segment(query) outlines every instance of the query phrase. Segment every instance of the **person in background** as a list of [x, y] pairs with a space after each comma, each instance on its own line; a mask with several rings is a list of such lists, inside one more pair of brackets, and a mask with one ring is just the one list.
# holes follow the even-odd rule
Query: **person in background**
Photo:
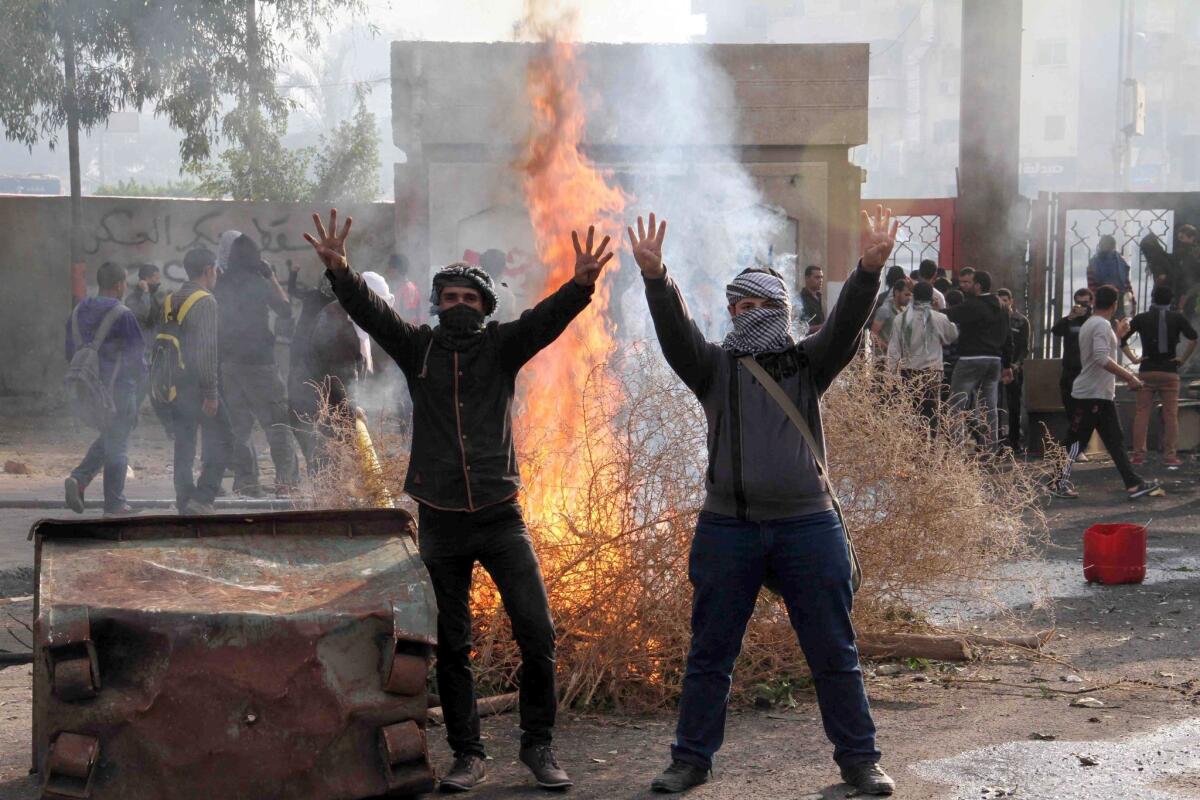
[[933, 287], [928, 283], [920, 280], [912, 290], [912, 303], [893, 319], [887, 354], [889, 368], [898, 372], [905, 384], [912, 388], [917, 409], [931, 424], [935, 423], [943, 379], [944, 347], [957, 341], [959, 328], [942, 313], [933, 309]]
[[[950, 381], [958, 358], [957, 349], [957, 337], [954, 342], [943, 346], [943, 376], [940, 400], [943, 407], [948, 404], [950, 396]], [[963, 294], [959, 289], [951, 288], [946, 292], [947, 310], [960, 305], [966, 301]], [[973, 407], [974, 398], [970, 397], [968, 401], [968, 407]]]
[[497, 308], [493, 318], [500, 322], [507, 322], [516, 319], [519, 313], [516, 297], [505, 281], [505, 275], [507, 264], [507, 255], [502, 251], [494, 248], [484, 251], [480, 256], [479, 261], [480, 265], [489, 275], [492, 279], [497, 297]]
[[877, 309], [872, 319], [870, 330], [877, 358], [881, 360], [886, 358], [888, 351], [888, 345], [893, 331], [892, 322], [912, 301], [913, 293], [912, 287], [906, 277], [901, 276], [892, 286], [891, 299]]
[[85, 511], [84, 495], [87, 487], [102, 470], [104, 499], [103, 512], [105, 516], [121, 516], [133, 513], [123, 494], [128, 470], [128, 439], [136, 424], [139, 387], [144, 383], [145, 369], [143, 336], [134, 314], [120, 302], [126, 292], [127, 278], [125, 269], [112, 262], [104, 262], [97, 271], [98, 296], [82, 300], [73, 310], [66, 323], [66, 360], [70, 364], [78, 349], [93, 343], [100, 333], [105, 335], [96, 348], [99, 358], [99, 380], [111, 388], [112, 417], [93, 442], [80, 462], [64, 481], [66, 506], [78, 514]]
[[[1139, 366], [1138, 376], [1143, 384], [1137, 391], [1131, 460], [1134, 465], [1143, 464], [1146, 456], [1149, 421], [1156, 395], [1162, 405], [1163, 429], [1163, 462], [1169, 468], [1177, 468], [1183, 465], [1177, 454], [1180, 382], [1179, 369], [1197, 349], [1197, 331], [1183, 314], [1170, 308], [1174, 296], [1169, 286], [1160, 286], [1153, 289], [1151, 309], [1134, 316], [1122, 340], [1123, 350], [1131, 362]], [[1135, 333], [1140, 337], [1142, 353], [1136, 357], [1127, 343]], [[1184, 354], [1177, 355], [1181, 337], [1188, 340]]]
[[1015, 452], [1022, 451], [1022, 435], [1021, 422], [1023, 389], [1024, 385], [1023, 362], [1028, 357], [1031, 339], [1031, 331], [1028, 319], [1016, 310], [1012, 291], [1006, 288], [1002, 288], [995, 293], [1001, 304], [1008, 313], [1011, 346], [1010, 359], [1012, 379], [1005, 384], [1005, 405], [1008, 424], [1007, 430], [1008, 446]]
[[917, 280], [929, 284], [933, 290], [932, 295], [932, 309], [939, 310], [945, 311], [946, 307], [946, 300], [942, 291], [940, 291], [934, 283], [936, 279], [938, 268], [935, 262], [929, 259], [925, 259], [921, 261], [917, 271], [918, 275]]
[[1050, 494], [1059, 498], [1076, 499], [1079, 495], [1070, 482], [1074, 461], [1086, 446], [1094, 431], [1098, 432], [1124, 483], [1128, 499], [1134, 500], [1158, 490], [1161, 486], [1156, 482], [1144, 480], [1135, 472], [1125, 448], [1120, 421], [1115, 403], [1116, 379], [1121, 378], [1135, 391], [1142, 387], [1139, 377], [1120, 365], [1114, 358], [1118, 351], [1118, 334], [1122, 336], [1128, 331], [1128, 323], [1120, 320], [1114, 333], [1113, 322], [1120, 294], [1116, 287], [1105, 285], [1096, 289], [1094, 311], [1080, 329], [1079, 338], [1082, 371], [1074, 382], [1072, 392], [1073, 403], [1068, 446], [1068, 458], [1061, 474], [1050, 486]]
[[[180, 350], [184, 367], [176, 382], [176, 397], [169, 407], [174, 442], [173, 477], [177, 508], [180, 514], [189, 515], [211, 514], [234, 440], [228, 410], [221, 393], [219, 354], [219, 315], [217, 301], [212, 292], [218, 281], [215, 255], [207, 249], [199, 248], [186, 253], [183, 264], [188, 280], [169, 296], [171, 311], [164, 318], [164, 323], [176, 320], [181, 309], [188, 308], [180, 323]], [[202, 462], [199, 478], [194, 476], [194, 466], [198, 431], [202, 446]], [[189, 300], [198, 292], [204, 292], [189, 304]]]
[[231, 250], [233, 244], [242, 234], [239, 230], [230, 229], [225, 231], [219, 236], [216, 263], [218, 275], [222, 274], [228, 269]]
[[946, 297], [951, 290], [954, 290], [954, 286], [946, 277], [939, 277], [934, 280], [933, 284], [934, 288], [941, 292]]
[[143, 264], [138, 267], [138, 281], [125, 297], [125, 304], [135, 316], [144, 338], [152, 336], [158, 324], [166, 291], [161, 284], [161, 270], [154, 264]]
[[293, 264], [289, 266], [287, 290], [289, 300], [300, 302], [300, 313], [294, 326], [290, 348], [287, 391], [290, 426], [310, 476], [315, 473], [319, 465], [316, 424], [320, 416], [322, 387], [325, 375], [315, 365], [313, 356], [314, 330], [322, 310], [336, 300], [327, 281], [320, 280], [317, 287], [304, 287], [299, 280], [300, 267]]
[[1197, 291], [1200, 287], [1200, 243], [1196, 226], [1186, 222], [1177, 229], [1174, 255], [1178, 284], [1174, 288], [1180, 311], [1194, 321], [1197, 313]]
[[824, 322], [825, 316], [822, 293], [823, 289], [823, 271], [821, 267], [816, 265], [808, 265], [804, 271], [804, 285], [800, 293], [800, 306], [799, 311], [801, 319], [808, 325], [807, 330], [809, 335], [817, 333]]
[[389, 256], [388, 266], [385, 270], [383, 277], [394, 293], [397, 312], [405, 318], [419, 323], [425, 320], [425, 303], [420, 291], [411, 274], [410, 261], [402, 254], [394, 253]]
[[1059, 319], [1051, 329], [1051, 334], [1062, 339], [1062, 365], [1060, 379], [1060, 393], [1064, 409], [1070, 419], [1073, 401], [1071, 395], [1074, 381], [1081, 371], [1079, 340], [1079, 330], [1091, 315], [1093, 303], [1093, 293], [1091, 289], [1081, 288], [1074, 293], [1072, 308], [1067, 315]]
[[1116, 248], [1116, 239], [1111, 235], [1104, 235], [1100, 237], [1097, 253], [1089, 261], [1087, 272], [1088, 288], [1093, 290], [1102, 285], [1113, 285], [1120, 294], [1115, 319], [1122, 319], [1126, 318], [1125, 298], [1126, 294], [1132, 295], [1133, 289], [1130, 279], [1130, 266]]
[[893, 299], [893, 288], [897, 282], [908, 282], [903, 268], [897, 265], [894, 265], [888, 268], [884, 276], [884, 286], [876, 298], [872, 313], [878, 312], [881, 307]]
[[947, 317], [959, 327], [958, 358], [951, 380], [951, 409], [956, 415], [967, 410], [971, 395], [975, 396], [975, 406], [985, 414], [985, 449], [992, 450], [998, 442], [998, 388], [1001, 380], [1011, 379], [1009, 316], [991, 290], [991, 277], [986, 271], [971, 271], [972, 293], [964, 303], [947, 311]]
[[283, 496], [299, 483], [298, 463], [291, 441], [287, 396], [275, 362], [275, 338], [270, 325], [270, 311], [283, 318], [291, 318], [292, 308], [287, 295], [270, 266], [262, 260], [259, 248], [249, 236], [241, 235], [230, 246], [228, 264], [215, 290], [220, 316], [221, 370], [224, 396], [227, 400], [234, 437], [231, 465], [234, 472], [234, 491], [247, 496], [262, 496], [257, 459], [251, 437], [255, 420], [262, 427], [268, 441], [275, 470], [276, 494]]
[[[145, 349], [147, 359], [150, 351], [149, 345], [152, 341], [161, 317], [163, 301], [166, 295], [165, 289], [161, 284], [161, 270], [153, 264], [143, 264], [138, 267], [138, 281], [125, 297], [125, 304], [133, 313], [141, 330], [144, 342], [148, 345]], [[137, 407], [140, 412], [148, 393], [149, 387], [146, 372], [138, 387]], [[157, 406], [153, 406], [169, 437], [172, 430], [168, 420]]]
[[956, 277], [958, 288], [966, 299], [975, 294], [975, 285], [974, 280], [975, 270], [970, 267], [964, 267], [958, 270]]

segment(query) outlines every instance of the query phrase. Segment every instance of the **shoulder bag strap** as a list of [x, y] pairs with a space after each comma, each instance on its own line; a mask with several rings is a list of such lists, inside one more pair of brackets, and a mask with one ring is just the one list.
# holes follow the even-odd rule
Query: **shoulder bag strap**
[[823, 449], [817, 443], [809, 425], [795, 404], [783, 389], [753, 357], [746, 355], [737, 360], [756, 378], [797, 429], [808, 446], [816, 464], [820, 475], [825, 479], [826, 488], [846, 539], [851, 569], [851, 582], [853, 591], [857, 592], [862, 582], [862, 571], [850, 531], [846, 523], [840, 502], [834, 492], [825, 461]]

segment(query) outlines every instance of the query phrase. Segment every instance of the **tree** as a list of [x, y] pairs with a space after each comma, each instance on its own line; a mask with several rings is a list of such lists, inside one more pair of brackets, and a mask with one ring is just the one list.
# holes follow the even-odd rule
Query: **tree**
[[[5, 0], [4, 24], [0, 26], [0, 119], [8, 139], [31, 145], [42, 140], [54, 146], [64, 125], [67, 133], [71, 178], [72, 264], [80, 264], [80, 187], [78, 133], [104, 122], [112, 111], [154, 103], [155, 111], [165, 115], [173, 127], [182, 132], [181, 155], [186, 165], [207, 160], [219, 135], [236, 138], [246, 151], [244, 168], [251, 185], [273, 171], [263, 165], [276, 151], [268, 135], [286, 121], [288, 104], [274, 86], [286, 39], [299, 38], [315, 47], [331, 19], [365, 9], [364, 0], [240, 0], [233, 2], [190, 0]], [[236, 97], [237, 107], [222, 120], [220, 113], [224, 96]]]
[[379, 196], [380, 143], [375, 116], [366, 109], [366, 91], [358, 91], [354, 119], [339, 123], [330, 136], [321, 136], [321, 149], [316, 154], [314, 200], [333, 203], [354, 202], [374, 202]]

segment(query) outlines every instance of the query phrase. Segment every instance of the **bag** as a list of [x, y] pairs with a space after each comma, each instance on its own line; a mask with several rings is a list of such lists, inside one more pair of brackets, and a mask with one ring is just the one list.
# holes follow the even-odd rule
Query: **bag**
[[850, 531], [846, 523], [840, 503], [833, 489], [826, 464], [823, 451], [818, 445], [806, 420], [782, 388], [752, 356], [742, 356], [738, 360], [759, 382], [785, 413], [804, 439], [814, 457], [819, 473], [824, 480], [846, 539], [851, 565], [851, 579], [853, 592], [858, 592], [862, 582], [862, 572]]
[[102, 319], [92, 340], [84, 343], [79, 328], [79, 304], [73, 312], [71, 319], [71, 333], [74, 343], [74, 352], [64, 379], [64, 387], [72, 412], [77, 419], [98, 430], [104, 430], [110, 425], [116, 413], [113, 392], [116, 377], [121, 369], [123, 356], [119, 355], [108, 384], [104, 383], [100, 375], [100, 356], [99, 349], [107, 338], [114, 324], [128, 309], [118, 302]]
[[186, 371], [182, 349], [183, 323], [186, 316], [196, 302], [211, 295], [208, 291], [198, 290], [188, 296], [177, 310], [173, 309], [174, 294], [168, 294], [164, 301], [162, 321], [159, 330], [156, 334], [150, 360], [149, 385], [151, 401], [158, 407], [169, 405], [177, 398], [178, 385]]

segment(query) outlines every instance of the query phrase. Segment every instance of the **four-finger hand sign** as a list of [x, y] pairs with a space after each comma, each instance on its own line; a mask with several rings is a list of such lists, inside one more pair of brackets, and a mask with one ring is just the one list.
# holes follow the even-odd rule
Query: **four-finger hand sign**
[[352, 217], [347, 217], [339, 235], [337, 228], [337, 209], [331, 209], [329, 217], [328, 233], [319, 214], [312, 214], [318, 236], [314, 238], [310, 233], [304, 233], [304, 239], [310, 243], [327, 269], [333, 272], [341, 272], [349, 269], [346, 247], [346, 243], [352, 224]]
[[634, 258], [645, 278], [660, 278], [666, 273], [662, 260], [662, 247], [667, 227], [666, 220], [656, 227], [655, 213], [650, 213], [649, 218], [649, 226], [648, 231], [642, 217], [638, 216], [637, 223], [638, 228], [636, 237], [631, 225], [627, 230]]
[[578, 285], [587, 287], [595, 284], [603, 268], [613, 256], [613, 252], [604, 252], [610, 241], [610, 236], [605, 236], [593, 253], [594, 226], [589, 226], [586, 239], [586, 247], [581, 247], [577, 231], [572, 231], [572, 238], [576, 256], [575, 273], [574, 280]]
[[882, 205], [878, 205], [876, 213], [873, 217], [866, 210], [861, 211], [862, 227], [862, 248], [861, 263], [863, 268], [870, 272], [879, 272], [886, 263], [894, 246], [899, 224], [898, 220], [894, 219], [890, 208], [885, 210]]

